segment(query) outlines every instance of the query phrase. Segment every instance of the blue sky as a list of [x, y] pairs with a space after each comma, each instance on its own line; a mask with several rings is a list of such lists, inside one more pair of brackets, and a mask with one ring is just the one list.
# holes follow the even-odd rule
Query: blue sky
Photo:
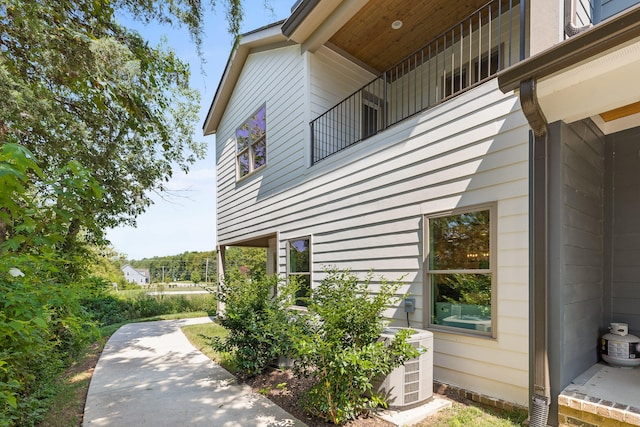
[[[167, 26], [145, 25], [122, 19], [123, 23], [136, 29], [154, 46], [165, 36], [168, 45], [175, 50], [179, 57], [191, 65], [191, 85], [201, 92], [200, 118], [194, 129], [195, 137], [207, 143], [207, 156], [192, 166], [187, 175], [176, 169], [168, 186], [174, 195], [163, 198], [153, 195], [154, 204], [137, 219], [137, 227], [121, 227], [107, 231], [107, 237], [118, 252], [123, 254], [129, 259], [137, 259], [178, 254], [188, 251], [203, 251], [214, 250], [216, 245], [215, 219], [215, 136], [202, 137], [202, 125], [230, 53], [232, 38], [228, 33], [223, 2], [218, 0], [216, 8], [205, 16], [205, 35], [203, 45], [205, 63], [202, 67], [194, 46], [185, 29], [175, 29]], [[241, 34], [288, 17], [295, 0], [243, 0], [244, 16]], [[269, 6], [270, 10], [265, 7], [265, 1]]]

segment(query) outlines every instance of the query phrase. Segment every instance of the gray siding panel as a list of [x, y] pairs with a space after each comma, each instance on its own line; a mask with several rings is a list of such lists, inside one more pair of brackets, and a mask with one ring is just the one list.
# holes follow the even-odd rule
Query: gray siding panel
[[[552, 139], [551, 166], [555, 171], [552, 175], [556, 181], [551, 181], [550, 216], [551, 225], [549, 239], [550, 251], [550, 272], [551, 330], [550, 341], [552, 389], [558, 394], [570, 381], [597, 361], [596, 344], [601, 329], [604, 271], [604, 156], [605, 150], [604, 137], [590, 121], [569, 124], [557, 123], [553, 125], [556, 139]], [[555, 223], [555, 217], [562, 222]]]
[[640, 334], [640, 189], [640, 162], [638, 153], [640, 152], [640, 130], [635, 129], [610, 136], [611, 149], [613, 153], [612, 182], [613, 205], [612, 214], [612, 245], [613, 249], [611, 286], [612, 302], [612, 310], [611, 319], [605, 319], [605, 324], [609, 322], [623, 322], [629, 324], [630, 333]]

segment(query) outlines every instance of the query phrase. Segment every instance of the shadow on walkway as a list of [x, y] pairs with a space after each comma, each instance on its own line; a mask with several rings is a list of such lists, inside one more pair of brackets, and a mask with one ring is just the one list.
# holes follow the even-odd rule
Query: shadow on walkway
[[252, 392], [249, 386], [237, 384], [234, 376], [193, 347], [181, 331], [180, 326], [210, 322], [209, 318], [189, 319], [129, 324], [119, 329], [108, 341], [98, 362], [91, 381], [84, 412], [84, 427], [105, 426], [157, 426], [259, 427], [306, 426], [263, 396]]

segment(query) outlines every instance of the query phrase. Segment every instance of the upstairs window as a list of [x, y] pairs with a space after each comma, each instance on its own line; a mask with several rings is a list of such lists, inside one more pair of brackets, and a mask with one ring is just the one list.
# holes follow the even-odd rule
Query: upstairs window
[[495, 228], [494, 205], [489, 205], [467, 210], [442, 214], [427, 218], [429, 251], [427, 268], [430, 287], [430, 309], [431, 313], [430, 326], [462, 330], [469, 333], [492, 336], [494, 330], [495, 308], [492, 302], [495, 301]]
[[295, 296], [295, 306], [308, 306], [307, 299], [311, 293], [311, 277], [310, 242], [310, 237], [304, 238], [293, 239], [288, 241], [287, 274], [289, 280], [294, 278], [298, 281], [299, 288]]
[[254, 172], [262, 167], [266, 164], [266, 105], [263, 105], [253, 114], [236, 130], [237, 158], [237, 163], [238, 177], [242, 178]]

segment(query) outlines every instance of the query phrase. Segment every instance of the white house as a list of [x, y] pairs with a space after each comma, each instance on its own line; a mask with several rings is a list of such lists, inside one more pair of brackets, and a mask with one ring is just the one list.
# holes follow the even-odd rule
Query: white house
[[[617, 49], [635, 49], [637, 34], [625, 30], [636, 25], [627, 16], [637, 12], [633, 2], [597, 1], [584, 9], [566, 1], [530, 2], [524, 0], [403, 2], [392, 0], [301, 0], [288, 19], [243, 35], [230, 57], [204, 125], [204, 134], [216, 134], [218, 270], [223, 275], [225, 246], [266, 247], [269, 272], [304, 277], [310, 289], [323, 278], [325, 266], [344, 267], [363, 274], [372, 268], [377, 275], [404, 281], [400, 292], [416, 297], [415, 311], [406, 315], [403, 305], [387, 311], [397, 324], [427, 329], [434, 333], [434, 378], [493, 403], [523, 405], [537, 411], [540, 396], [551, 402], [550, 424], [564, 423], [558, 416], [558, 398], [574, 377], [597, 362], [596, 339], [614, 313], [585, 304], [574, 314], [574, 296], [584, 289], [592, 300], [606, 306], [614, 293], [603, 272], [615, 270], [603, 254], [611, 254], [606, 229], [598, 234], [603, 250], [587, 254], [610, 266], [588, 271], [573, 269], [571, 252], [553, 266], [553, 252], [590, 237], [579, 231], [573, 237], [570, 184], [579, 185], [578, 176], [608, 185], [603, 161], [585, 159], [600, 175], [569, 173], [582, 165], [569, 156], [555, 167], [566, 187], [540, 190], [537, 171], [541, 138], [534, 135], [552, 135], [569, 144], [570, 135], [579, 134], [582, 141], [618, 132], [621, 119], [625, 128], [640, 125], [636, 115], [597, 124], [594, 115], [640, 101], [639, 85], [628, 76], [640, 62], [633, 56], [623, 64]], [[612, 70], [622, 73], [609, 84], [635, 89], [599, 94], [597, 104], [580, 96], [598, 86], [597, 77]], [[573, 87], [574, 80], [561, 72], [578, 64], [585, 66], [584, 86]], [[564, 278], [588, 276], [589, 271], [600, 275], [592, 281], [599, 294]], [[531, 80], [547, 90], [537, 98], [525, 98]], [[580, 45], [585, 51], [571, 61], [557, 62], [557, 55], [569, 56]], [[562, 298], [545, 306], [548, 294], [540, 295], [553, 282], [558, 286], [549, 293]], [[640, 322], [640, 308], [633, 308], [628, 320]], [[589, 154], [605, 159], [604, 143]], [[555, 110], [541, 126], [534, 119]], [[539, 341], [540, 331], [558, 347]], [[623, 40], [607, 36], [617, 31], [626, 34]], [[592, 69], [579, 61], [592, 61], [601, 68]], [[543, 232], [549, 239], [541, 246], [537, 239]], [[555, 94], [561, 94], [562, 107], [556, 107]], [[585, 191], [599, 191], [597, 185], [585, 186]], [[538, 110], [529, 108], [533, 99], [541, 106]], [[586, 317], [589, 332], [579, 329]], [[638, 290], [623, 288], [640, 299]], [[532, 205], [546, 216], [533, 215]]]
[[145, 284], [150, 284], [150, 273], [148, 269], [137, 269], [126, 263], [121, 269], [123, 273], [126, 280], [132, 283], [135, 283], [140, 285]]

